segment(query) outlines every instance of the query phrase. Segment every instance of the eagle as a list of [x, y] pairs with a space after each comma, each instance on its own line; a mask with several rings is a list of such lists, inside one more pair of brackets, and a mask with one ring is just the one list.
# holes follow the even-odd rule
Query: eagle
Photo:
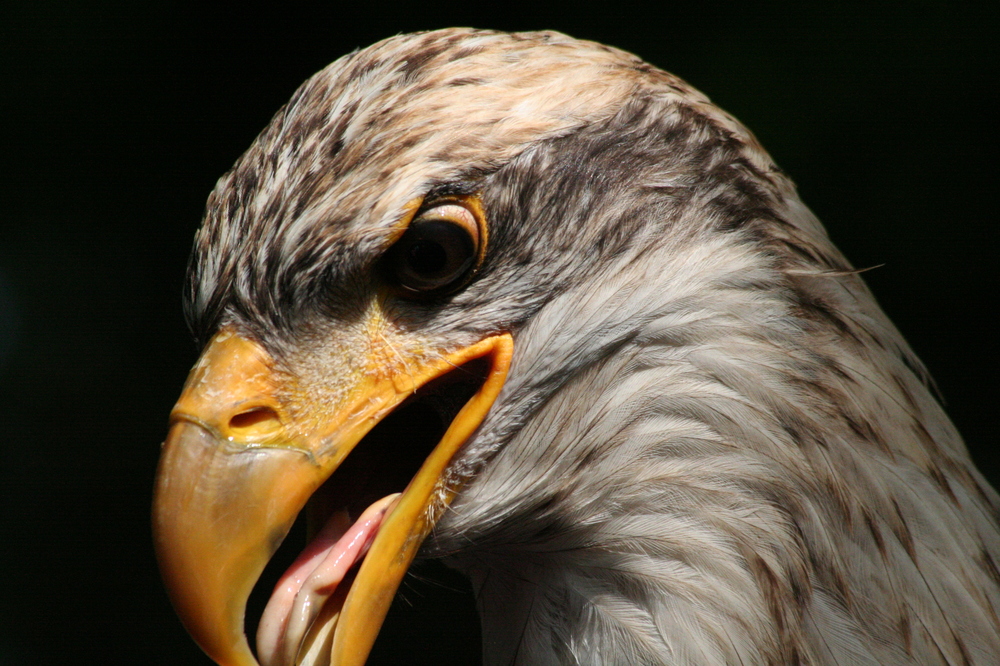
[[[1000, 497], [973, 465], [960, 436], [936, 400], [922, 365], [782, 172], [748, 130], [683, 81], [623, 51], [553, 32], [513, 33], [448, 29], [390, 38], [341, 58], [306, 81], [213, 190], [194, 244], [185, 295], [186, 316], [203, 350], [172, 412], [156, 478], [152, 525], [160, 568], [176, 611], [200, 648], [223, 666], [359, 666], [365, 662], [398, 587], [415, 559], [439, 559], [471, 579], [489, 665], [1000, 664]], [[277, 584], [260, 620], [254, 652], [243, 628], [248, 594], [301, 511], [312, 539]]]

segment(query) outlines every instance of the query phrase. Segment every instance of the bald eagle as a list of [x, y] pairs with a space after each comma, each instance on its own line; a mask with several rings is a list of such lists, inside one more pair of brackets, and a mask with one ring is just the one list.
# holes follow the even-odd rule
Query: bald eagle
[[[681, 80], [619, 50], [549, 32], [512, 34], [454, 28], [391, 38], [340, 59], [305, 82], [211, 194], [190, 263], [185, 312], [204, 349], [174, 409], [157, 476], [153, 524], [159, 561], [171, 598], [185, 626], [208, 655], [224, 666], [363, 665], [401, 580], [415, 558], [441, 558], [473, 581], [489, 665], [604, 664], [1000, 664], [1000, 499], [972, 464], [960, 437], [932, 395], [922, 366], [784, 175], [746, 129]], [[243, 633], [246, 600], [261, 571], [304, 508], [315, 536], [276, 587], [258, 626], [256, 657]]]

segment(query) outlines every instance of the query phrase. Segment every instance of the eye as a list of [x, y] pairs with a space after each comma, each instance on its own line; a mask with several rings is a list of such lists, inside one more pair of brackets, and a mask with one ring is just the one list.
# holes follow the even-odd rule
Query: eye
[[390, 249], [386, 257], [387, 265], [391, 278], [406, 290], [423, 293], [448, 290], [459, 287], [475, 265], [480, 252], [480, 236], [479, 225], [473, 212], [464, 206], [454, 203], [447, 203], [426, 210], [413, 220], [402, 236]]

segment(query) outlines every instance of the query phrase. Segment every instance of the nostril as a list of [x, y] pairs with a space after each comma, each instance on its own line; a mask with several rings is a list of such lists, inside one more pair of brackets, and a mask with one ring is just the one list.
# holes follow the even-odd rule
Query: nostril
[[265, 406], [259, 406], [242, 412], [231, 417], [229, 423], [229, 428], [234, 435], [245, 436], [258, 436], [272, 433], [280, 428], [281, 422], [277, 412], [272, 408]]

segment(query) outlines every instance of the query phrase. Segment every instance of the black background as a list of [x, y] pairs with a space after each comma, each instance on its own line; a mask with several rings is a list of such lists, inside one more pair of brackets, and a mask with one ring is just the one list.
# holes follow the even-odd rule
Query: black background
[[[885, 265], [865, 275], [882, 304], [930, 368], [977, 462], [996, 485], [1000, 475], [993, 425], [996, 408], [995, 270], [997, 146], [997, 2], [805, 3], [798, 1], [762, 3], [606, 3], [601, 9], [530, 3], [336, 4], [281, 3], [261, 10], [242, 3], [110, 2], [6, 2], [0, 9], [0, 518], [0, 664], [208, 664], [173, 616], [155, 569], [148, 524], [151, 479], [170, 408], [196, 355], [180, 315], [179, 296], [188, 248], [209, 190], [302, 80], [342, 54], [399, 32], [459, 25], [515, 30], [550, 28], [624, 48], [687, 79], [755, 131], [856, 266]], [[432, 663], [431, 653], [459, 655], [433, 663], [468, 663], [476, 631], [467, 597], [411, 582], [412, 624], [441, 634], [395, 629], [378, 648], [384, 663]]]

